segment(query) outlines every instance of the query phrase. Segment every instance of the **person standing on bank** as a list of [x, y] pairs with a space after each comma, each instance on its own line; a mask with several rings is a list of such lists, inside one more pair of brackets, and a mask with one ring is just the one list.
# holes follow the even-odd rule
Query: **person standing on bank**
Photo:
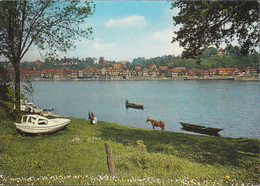
[[91, 124], [93, 124], [94, 116], [93, 112], [90, 110], [89, 111], [89, 119]]
[[97, 118], [94, 114], [94, 118], [92, 122], [94, 124], [92, 125], [97, 125]]

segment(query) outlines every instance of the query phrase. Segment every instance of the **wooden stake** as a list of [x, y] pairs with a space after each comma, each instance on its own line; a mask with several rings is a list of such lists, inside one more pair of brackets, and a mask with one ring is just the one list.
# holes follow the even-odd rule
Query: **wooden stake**
[[109, 172], [111, 177], [116, 177], [116, 173], [114, 164], [114, 160], [112, 154], [112, 149], [109, 143], [105, 143], [106, 152], [107, 156], [107, 161]]

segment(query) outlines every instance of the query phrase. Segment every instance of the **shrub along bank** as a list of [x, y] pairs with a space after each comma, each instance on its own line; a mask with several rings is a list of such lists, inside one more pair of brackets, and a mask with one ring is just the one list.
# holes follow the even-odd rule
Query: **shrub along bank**
[[[6, 118], [1, 120], [0, 141], [0, 184], [120, 184], [183, 184], [243, 184], [259, 184], [259, 140], [247, 138], [231, 138], [196, 135], [130, 127], [118, 124], [100, 121], [97, 126], [90, 125], [89, 120], [81, 119], [71, 118], [71, 123], [66, 129], [53, 134], [45, 135], [26, 135], [15, 131], [12, 118]], [[105, 143], [111, 144], [117, 177], [112, 179], [109, 175], [106, 157]]]

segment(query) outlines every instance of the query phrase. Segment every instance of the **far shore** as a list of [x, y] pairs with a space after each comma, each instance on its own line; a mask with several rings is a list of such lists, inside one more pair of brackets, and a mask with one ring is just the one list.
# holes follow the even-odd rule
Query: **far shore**
[[208, 77], [188, 76], [179, 76], [177, 77], [173, 77], [169, 78], [165, 77], [130, 77], [122, 78], [124, 77], [108, 78], [88, 78], [76, 79], [56, 78], [52, 79], [42, 78], [31, 78], [32, 81], [174, 81], [193, 80], [225, 80], [244, 81], [260, 81], [260, 76], [243, 76], [239, 77], [235, 76], [216, 76]]

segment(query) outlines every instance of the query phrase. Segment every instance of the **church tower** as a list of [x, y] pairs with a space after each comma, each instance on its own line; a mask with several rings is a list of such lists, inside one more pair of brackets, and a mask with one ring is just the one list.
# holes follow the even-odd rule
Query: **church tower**
[[104, 57], [100, 57], [99, 60], [99, 68], [100, 70], [104, 68], [105, 68], [105, 64]]

